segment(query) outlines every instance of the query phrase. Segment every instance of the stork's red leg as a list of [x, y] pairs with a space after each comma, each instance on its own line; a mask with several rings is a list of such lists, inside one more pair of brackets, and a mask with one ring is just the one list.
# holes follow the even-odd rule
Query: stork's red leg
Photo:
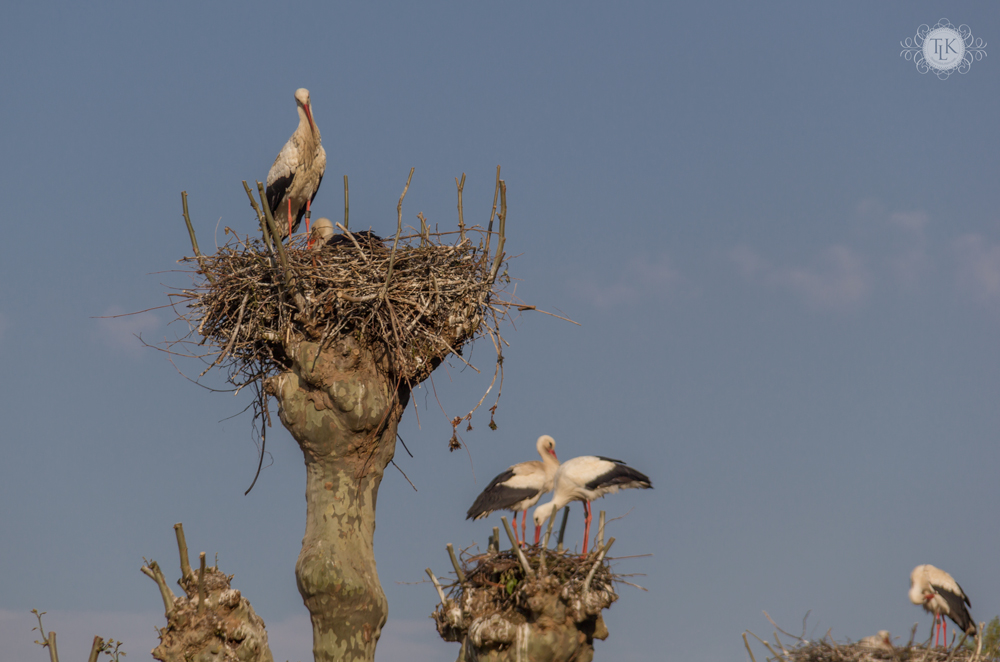
[[519, 546], [520, 542], [518, 539], [517, 518], [517, 512], [513, 510], [513, 517], [512, 515], [513, 525], [513, 531], [515, 540]]
[[583, 544], [582, 555], [586, 556], [588, 547], [589, 533], [591, 522], [591, 510], [589, 501], [585, 501], [585, 534]]
[[310, 228], [311, 208], [310, 210], [311, 203], [311, 199], [307, 201], [307, 206], [305, 216], [306, 230], [307, 236], [310, 232]]
[[942, 642], [945, 648], [949, 647], [948, 646], [947, 633], [947, 627], [945, 618], [943, 614], [940, 617], [942, 628]]
[[[524, 545], [526, 538], [526, 509], [522, 513], [522, 528], [521, 535], [522, 545]], [[537, 545], [537, 540], [536, 543]]]

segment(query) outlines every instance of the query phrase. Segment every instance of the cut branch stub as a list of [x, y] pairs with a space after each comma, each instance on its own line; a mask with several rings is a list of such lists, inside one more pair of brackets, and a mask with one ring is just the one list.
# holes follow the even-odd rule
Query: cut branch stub
[[[150, 561], [141, 568], [142, 572], [156, 581], [163, 597], [167, 626], [158, 630], [160, 634], [160, 645], [152, 651], [152, 657], [163, 662], [186, 662], [193, 659], [202, 662], [273, 662], [263, 621], [254, 611], [247, 599], [230, 586], [231, 578], [214, 567], [206, 567], [195, 575], [183, 555], [181, 565], [183, 574], [178, 583], [186, 595], [175, 596], [166, 584], [161, 570], [155, 561]], [[178, 544], [186, 551], [182, 528], [177, 524]]]

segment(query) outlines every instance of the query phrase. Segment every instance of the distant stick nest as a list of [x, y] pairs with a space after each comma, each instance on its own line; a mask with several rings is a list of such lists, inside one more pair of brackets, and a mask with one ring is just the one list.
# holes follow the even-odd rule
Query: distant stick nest
[[[874, 662], [884, 660], [899, 662], [977, 662], [995, 658], [981, 656], [981, 639], [970, 639], [965, 635], [954, 645], [949, 648], [932, 648], [929, 641], [922, 645], [914, 642], [917, 626], [913, 627], [908, 642], [895, 645], [878, 643], [874, 645], [863, 640], [858, 642], [834, 642], [830, 630], [821, 639], [811, 640], [806, 638], [804, 619], [802, 635], [791, 634], [777, 627], [765, 612], [775, 629], [773, 642], [762, 639], [748, 630], [743, 635], [744, 644], [753, 662], [762, 659], [772, 662]], [[750, 643], [754, 641], [765, 648], [766, 652], [758, 651], [759, 658], [754, 654]], [[778, 631], [784, 636], [784, 641], [778, 635]]]
[[200, 254], [184, 196], [184, 212], [196, 257], [184, 260], [196, 263], [195, 286], [172, 294], [179, 318], [189, 324], [189, 334], [165, 345], [167, 351], [204, 360], [210, 364], [200, 376], [218, 366], [236, 391], [250, 385], [256, 390], [255, 419], [268, 417], [263, 380], [293, 368], [288, 346], [303, 340], [327, 346], [348, 335], [372, 351], [378, 366], [393, 382], [411, 387], [423, 381], [451, 353], [462, 359], [462, 345], [481, 336], [489, 336], [497, 356], [493, 382], [469, 414], [452, 420], [453, 427], [470, 417], [499, 379], [502, 387], [502, 340], [499, 325], [514, 310], [535, 309], [517, 304], [504, 289], [507, 283], [505, 243], [506, 189], [498, 168], [493, 210], [487, 227], [465, 228], [462, 207], [464, 176], [458, 181], [459, 229], [453, 232], [432, 232], [421, 214], [421, 230], [407, 236], [402, 235], [402, 194], [397, 209], [397, 233], [382, 242], [364, 233], [353, 234], [343, 229], [335, 242], [318, 250], [307, 250], [304, 237], [275, 245], [269, 239], [277, 234], [267, 205], [259, 204], [243, 182], [261, 226], [263, 239], [233, 238], [213, 255]]

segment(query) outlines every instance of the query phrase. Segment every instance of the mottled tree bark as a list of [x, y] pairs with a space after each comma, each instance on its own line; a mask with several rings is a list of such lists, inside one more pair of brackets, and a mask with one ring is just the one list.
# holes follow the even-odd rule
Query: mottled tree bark
[[397, 427], [410, 395], [406, 386], [392, 381], [385, 360], [353, 337], [345, 337], [319, 352], [319, 344], [296, 340], [286, 347], [294, 369], [268, 380], [267, 391], [278, 399], [280, 419], [301, 447], [305, 459], [307, 516], [305, 535], [296, 568], [297, 586], [312, 617], [315, 662], [373, 660], [376, 643], [387, 617], [387, 603], [378, 579], [373, 547], [377, 494], [384, 470], [394, 455]]

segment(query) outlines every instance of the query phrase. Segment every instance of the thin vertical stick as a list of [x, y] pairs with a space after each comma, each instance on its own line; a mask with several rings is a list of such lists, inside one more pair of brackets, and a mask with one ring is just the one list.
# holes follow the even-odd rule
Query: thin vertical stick
[[460, 243], [464, 243], [466, 238], [464, 220], [463, 197], [463, 193], [466, 174], [463, 173], [460, 181], [456, 178], [458, 201], [458, 215], [460, 235]]
[[503, 259], [504, 254], [503, 250], [505, 242], [505, 228], [506, 212], [507, 208], [506, 203], [506, 186], [504, 180], [499, 180], [500, 188], [501, 210], [498, 216], [499, 226], [499, 231], [498, 242], [489, 281], [490, 283], [494, 282], [498, 271]]
[[349, 197], [348, 176], [344, 174], [344, 227], [347, 228], [349, 227]]
[[425, 218], [422, 212], [421, 212], [416, 215], [420, 221], [421, 225], [420, 234], [421, 237], [420, 242], [420, 246], [423, 247], [426, 245], [429, 245], [430, 241], [429, 236], [429, 227]]
[[549, 542], [555, 519], [557, 512], [553, 511], [549, 518], [547, 529], [542, 545], [539, 551], [540, 566], [539, 574], [544, 575], [546, 574], [546, 568], [545, 553], [548, 547]]
[[601, 510], [599, 514], [599, 520], [597, 536], [598, 536], [596, 544], [597, 547], [603, 546], [604, 542], [605, 518], [605, 511]]
[[47, 643], [49, 649], [51, 662], [59, 662], [57, 650], [56, 639], [56, 631], [51, 631], [48, 636]]
[[446, 598], [442, 588], [438, 580], [433, 573], [430, 568], [426, 568], [425, 571], [430, 578], [439, 596], [442, 606], [447, 606], [448, 602]]
[[266, 195], [264, 185], [258, 181], [257, 183], [261, 206], [265, 214], [265, 219], [272, 238], [274, 239], [274, 246], [279, 258], [284, 274], [286, 285], [289, 281], [288, 266], [287, 258], [278, 232], [270, 208], [266, 203]]
[[182, 191], [182, 201], [183, 215], [189, 234], [192, 247], [203, 273], [210, 282], [214, 284], [214, 280], [211, 275], [205, 270], [204, 263], [204, 257], [200, 251], [193, 226], [190, 217], [188, 208], [187, 195], [186, 191]]
[[180, 568], [182, 573], [182, 577], [186, 578], [190, 577], [192, 573], [191, 569], [186, 541], [182, 523], [176, 523], [174, 526], [178, 547], [180, 559]]
[[586, 594], [589, 590], [590, 585], [597, 568], [600, 566], [607, 552], [611, 547], [615, 541], [615, 538], [610, 538], [606, 546], [603, 547], [599, 553], [596, 560], [585, 581], [581, 594]]
[[199, 578], [198, 587], [198, 600], [197, 611], [200, 612], [203, 610], [206, 599], [204, 576], [206, 568], [206, 552], [201, 552], [199, 556], [200, 560]]
[[496, 180], [493, 207], [488, 225], [487, 234], [487, 241], [485, 251], [483, 255], [484, 261], [488, 256], [490, 251], [491, 239], [491, 235], [493, 226], [493, 222], [496, 215], [497, 201], [499, 196], [500, 186], [500, 166], [497, 165]]
[[561, 552], [563, 549], [564, 536], [568, 520], [569, 510], [571, 509], [567, 505], [563, 510], [563, 517], [561, 523], [557, 540], [557, 552]]
[[48, 612], [43, 612], [39, 613], [35, 608], [30, 611], [36, 615], [39, 625], [37, 629], [42, 638], [42, 642], [34, 642], [48, 648], [51, 662], [58, 662], [58, 655], [56, 645], [56, 634], [53, 630], [46, 636], [42, 622], [41, 616]]
[[505, 516], [501, 516], [501, 520], [503, 525], [515, 551], [519, 561], [527, 577], [534, 579], [535, 577], [535, 573], [531, 568], [518, 543]]
[[460, 584], [465, 581], [465, 576], [463, 571], [454, 551], [452, 543], [448, 543], [446, 547]]
[[399, 238], [401, 234], [402, 224], [401, 220], [402, 216], [401, 212], [403, 200], [406, 194], [412, 178], [415, 168], [411, 167], [411, 169], [406, 184], [397, 205], [397, 229], [392, 250], [390, 255], [390, 259], [385, 282], [382, 292], [383, 298], [387, 292], [393, 269], [395, 256]]
[[264, 242], [269, 251], [273, 252], [273, 249], [270, 234], [268, 230], [264, 214], [263, 213], [257, 203], [249, 186], [245, 180], [242, 181], [243, 185], [248, 196], [249, 197], [251, 206], [255, 212], [257, 214]]
[[495, 547], [495, 551], [498, 552], [500, 551], [500, 546], [499, 527], [493, 527], [493, 531], [492, 536]]
[[742, 637], [744, 641], [747, 650], [752, 662], [756, 662], [755, 658], [749, 645], [746, 633], [743, 633]]
[[104, 639], [99, 636], [95, 636], [93, 642], [89, 657], [88, 658], [88, 662], [97, 662], [104, 645]]

